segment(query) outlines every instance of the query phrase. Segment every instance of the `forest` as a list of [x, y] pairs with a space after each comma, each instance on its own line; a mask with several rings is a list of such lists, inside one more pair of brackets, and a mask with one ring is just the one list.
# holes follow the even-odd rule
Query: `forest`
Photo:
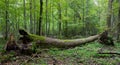
[[120, 65], [120, 0], [0, 0], [0, 65]]

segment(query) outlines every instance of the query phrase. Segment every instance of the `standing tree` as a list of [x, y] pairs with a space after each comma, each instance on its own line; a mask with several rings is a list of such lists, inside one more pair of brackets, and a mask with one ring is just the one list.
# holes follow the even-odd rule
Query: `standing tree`
[[118, 15], [118, 19], [117, 30], [117, 34], [116, 32], [117, 36], [117, 40], [119, 40], [120, 32], [120, 0], [119, 0], [118, 4], [119, 3]]
[[9, 38], [8, 37], [8, 28], [9, 16], [8, 10], [9, 8], [9, 0], [5, 0], [5, 6], [6, 4], [5, 11], [5, 16], [6, 26], [5, 39]]
[[43, 0], [40, 0], [40, 14], [39, 19], [39, 23], [38, 27], [39, 27], [38, 31], [38, 35], [42, 35], [42, 25], [41, 27], [42, 23], [42, 18], [43, 6]]
[[111, 22], [112, 10], [112, 4], [113, 0], [109, 0], [108, 5], [108, 9], [107, 22], [107, 27], [110, 28], [111, 28]]
[[55, 27], [55, 23], [54, 19], [53, 15], [54, 17], [53, 12], [53, 7], [54, 5], [52, 3], [54, 2], [51, 0], [50, 3], [51, 1], [51, 16], [52, 28], [52, 34], [54, 35], [55, 28], [54, 30]]
[[23, 15], [24, 13], [24, 18], [23, 16], [24, 20], [24, 28], [27, 29], [26, 22], [26, 2], [27, 1], [23, 0], [23, 6], [24, 10], [23, 8], [24, 12]]
[[[66, 19], [65, 22], [65, 37], [68, 37], [68, 20]], [[66, 17], [67, 19], [68, 17], [68, 7], [67, 0], [66, 1], [66, 10], [65, 8]]]
[[34, 6], [34, 16], [33, 14], [34, 18], [34, 23], [33, 28], [34, 32], [32, 33], [36, 33], [36, 2], [37, 1], [33, 0]]
[[33, 32], [33, 23], [32, 20], [33, 22], [32, 17], [32, 0], [30, 0], [30, 30], [32, 34]]
[[46, 34], [45, 34], [47, 37], [48, 29], [48, 24], [47, 26], [48, 22], [48, 0], [46, 0]]
[[[84, 24], [85, 21], [85, 10], [84, 6], [85, 8], [85, 4], [84, 0], [81, 2], [83, 3], [82, 6], [82, 13], [83, 11], [82, 18], [82, 22], [84, 23], [83, 27], [84, 26], [83, 30], [84, 28], [85, 30], [85, 23]], [[85, 36], [85, 33], [84, 34]]]
[[59, 27], [59, 37], [61, 37], [62, 31], [61, 24], [62, 26], [61, 22], [62, 24], [62, 20], [61, 7], [61, 0], [59, 0], [58, 7], [58, 12], [59, 10], [58, 14], [59, 13], [58, 17], [59, 17], [58, 27], [59, 25], [58, 29]]

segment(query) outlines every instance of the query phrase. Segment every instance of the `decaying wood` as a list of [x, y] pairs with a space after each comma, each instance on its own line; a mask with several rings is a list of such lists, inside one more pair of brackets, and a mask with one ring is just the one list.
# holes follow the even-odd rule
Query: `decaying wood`
[[107, 30], [103, 32], [100, 36], [98, 40], [99, 43], [107, 45], [111, 45], [114, 46], [114, 43], [112, 38], [108, 36], [108, 31]]
[[52, 46], [57, 47], [64, 47], [62, 48], [67, 47], [73, 47], [87, 43], [94, 42], [92, 41], [98, 40], [100, 40], [98, 41], [102, 44], [115, 46], [114, 45], [114, 41], [113, 43], [112, 37], [111, 39], [108, 35], [108, 31], [107, 30], [102, 33], [92, 36], [86, 38], [78, 39], [64, 40], [51, 38], [42, 36], [40, 36], [32, 34], [29, 33], [24, 30], [20, 29], [19, 32], [22, 36], [20, 39], [22, 40], [24, 44], [28, 43], [33, 41], [37, 43], [36, 44], [40, 45], [38, 46], [47, 47], [54, 47]]
[[21, 54], [19, 53], [30, 55], [32, 53], [34, 52], [28, 47], [30, 44], [29, 45], [25, 44], [18, 44], [18, 42], [16, 42], [15, 38], [14, 40], [14, 35], [12, 34], [10, 34], [9, 39], [4, 47], [4, 50], [9, 51], [16, 51], [18, 55], [19, 54]]
[[[51, 38], [42, 36], [40, 36], [28, 33], [23, 30], [19, 30], [19, 31], [22, 36], [21, 38], [20, 36], [20, 40], [22, 40], [24, 44], [25, 41], [25, 45], [27, 41], [28, 43], [31, 42], [35, 41], [37, 45], [44, 47], [64, 47], [62, 48], [67, 47], [73, 47], [83, 44], [95, 41], [96, 40], [100, 37], [101, 34], [96, 35], [81, 39], [77, 39], [65, 40]], [[24, 33], [25, 33], [25, 34], [24, 35]], [[26, 39], [27, 39], [27, 40], [26, 41]]]
[[[24, 30], [20, 29], [19, 32], [21, 36], [18, 41], [17, 43], [16, 43], [12, 34], [10, 37], [10, 41], [9, 39], [5, 47], [5, 50], [9, 51], [10, 50], [16, 50], [17, 49], [18, 50], [22, 53], [28, 53], [29, 55], [29, 51], [31, 53], [32, 52], [30, 48], [29, 49], [29, 45], [33, 43], [37, 45], [35, 46], [40, 46], [40, 48], [46, 48], [53, 47], [64, 48], [68, 48], [78, 46], [83, 44], [92, 42], [98, 39], [103, 43], [105, 44], [106, 42], [103, 40], [106, 39], [107, 41], [108, 37], [107, 39], [104, 37], [105, 32], [104, 34], [104, 31], [103, 33], [92, 36], [86, 38], [78, 39], [64, 40], [51, 38], [43, 36], [40, 36], [32, 34], [29, 33]], [[103, 37], [105, 38], [103, 39], [100, 38]]]
[[15, 40], [13, 34], [10, 34], [9, 40], [7, 42], [4, 48], [6, 51], [14, 50], [18, 50], [19, 48], [17, 45]]

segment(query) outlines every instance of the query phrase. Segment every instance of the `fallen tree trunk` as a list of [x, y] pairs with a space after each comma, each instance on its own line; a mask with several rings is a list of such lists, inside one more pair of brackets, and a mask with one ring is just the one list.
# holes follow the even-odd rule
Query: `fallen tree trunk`
[[99, 34], [85, 38], [81, 39], [78, 39], [66, 40], [55, 39], [47, 37], [35, 35], [33, 34], [31, 34], [23, 30], [19, 30], [19, 33], [23, 36], [19, 38], [21, 39], [19, 40], [23, 40], [21, 41], [25, 44], [32, 42], [34, 42], [38, 45], [44, 47], [63, 47], [64, 48], [69, 47], [73, 47], [87, 43], [92, 42], [98, 39], [101, 35], [102, 34]]
[[114, 45], [113, 41], [110, 39], [109, 38], [106, 33], [106, 31], [103, 32], [103, 33], [92, 36], [86, 38], [78, 39], [65, 40], [55, 39], [43, 36], [40, 36], [32, 34], [29, 33], [24, 30], [20, 29], [19, 32], [21, 36], [18, 41], [19, 42], [16, 42], [13, 35], [10, 36], [10, 38], [6, 44], [4, 48], [6, 51], [10, 51], [13, 50], [18, 51], [23, 54], [30, 54], [34, 52], [35, 52], [36, 47], [39, 46], [41, 47], [39, 48], [48, 48], [52, 47], [63, 48], [69, 48], [81, 45], [83, 44], [92, 42], [98, 39], [98, 40], [101, 44], [110, 45]]

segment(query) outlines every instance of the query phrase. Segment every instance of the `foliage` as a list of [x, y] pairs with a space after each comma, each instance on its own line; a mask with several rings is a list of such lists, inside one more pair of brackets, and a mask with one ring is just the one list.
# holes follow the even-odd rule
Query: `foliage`
[[[119, 55], [114, 55], [104, 54], [100, 55], [102, 54], [97, 54], [98, 51], [102, 49], [103, 52], [107, 52], [114, 51], [119, 52], [120, 48], [119, 50], [119, 46], [120, 46], [118, 42], [117, 44], [116, 42], [115, 47], [109, 46], [104, 46], [96, 42], [92, 42], [94, 43], [83, 45], [85, 46], [79, 46], [74, 48], [64, 49], [54, 48], [46, 49], [42, 49], [38, 48], [36, 49], [36, 53], [31, 56], [19, 55], [21, 56], [15, 56], [16, 53], [14, 52], [10, 52], [6, 54], [6, 53], [7, 52], [1, 53], [0, 54], [3, 54], [0, 57], [0, 61], [3, 63], [7, 63], [9, 60], [11, 63], [12, 64], [16, 63], [19, 64], [39, 64], [46, 65], [51, 62], [51, 63], [55, 61], [56, 60], [57, 62], [55, 63], [60, 62], [62, 64], [68, 64], [66, 65], [77, 64], [94, 64], [107, 65], [107, 64], [111, 65], [118, 64], [119, 61], [120, 63]], [[4, 45], [4, 43], [1, 47], [1, 52], [2, 50], [2, 49]], [[2, 44], [1, 42], [0, 44]]]
[[[73, 38], [81, 38], [97, 34], [107, 29], [107, 20], [108, 14], [112, 15], [110, 20], [111, 25], [111, 29], [110, 36], [114, 36], [116, 41], [117, 36], [118, 38], [120, 37], [118, 24], [119, 22], [119, 14], [120, 16], [119, 10], [120, 5], [119, 0], [114, 0], [112, 4], [112, 9], [110, 13], [108, 11], [108, 2], [111, 0], [42, 0], [43, 2], [43, 10], [42, 17], [40, 14], [40, 0], [6, 0], [0, 0], [0, 65], [4, 60], [6, 63], [10, 61], [14, 61], [13, 64], [16, 65], [14, 62], [25, 65], [33, 64], [34, 65], [38, 64], [39, 65], [47, 65], [47, 63], [56, 61], [64, 64], [71, 65], [96, 65], [119, 65], [120, 60], [118, 55], [112, 55], [102, 54], [104, 55], [97, 54], [97, 51], [102, 48], [106, 51], [111, 51], [111, 50], [119, 52], [120, 48], [120, 44], [118, 43], [115, 44], [115, 47], [104, 46], [95, 42], [92, 43], [94, 44], [87, 44], [84, 46], [80, 46], [73, 48], [67, 49], [63, 49], [53, 48], [46, 50], [39, 49], [37, 48], [36, 50], [36, 44], [35, 46], [33, 41], [32, 51], [37, 51], [36, 56], [38, 57], [32, 56], [15, 56], [14, 52], [10, 52], [8, 55], [3, 49], [6, 42], [7, 41], [3, 39], [7, 35], [8, 37], [11, 32], [15, 35], [15, 39], [19, 38], [18, 30], [19, 28], [23, 28], [29, 32], [32, 33], [36, 34], [41, 33], [43, 36], [40, 36], [36, 37], [36, 35], [29, 34], [31, 35], [30, 39], [31, 38], [37, 37], [33, 40], [36, 41], [39, 37], [41, 40], [45, 40], [44, 36], [50, 36], [48, 37], [59, 38], [68, 38], [66, 39]], [[38, 32], [39, 28], [39, 22], [41, 16], [42, 18], [41, 29], [42, 32]], [[32, 9], [30, 9], [30, 6], [32, 6]], [[30, 1], [31, 1], [31, 5], [30, 2]]]
[[[106, 25], [106, 14], [105, 14], [107, 10], [106, 11], [107, 5], [107, 0], [101, 1], [103, 0], [89, 0], [91, 1], [85, 0], [70, 0], [72, 1], [66, 0], [54, 0], [48, 1], [47, 8], [46, 7], [46, 1], [44, 0], [43, 3], [43, 11], [42, 34], [45, 35], [49, 36], [58, 37], [59, 35], [59, 28], [58, 30], [59, 22], [59, 3], [62, 5], [60, 6], [62, 10], [61, 9], [62, 25], [61, 26], [62, 36], [66, 37], [65, 36], [67, 35], [63, 32], [68, 32], [67, 34], [71, 36], [67, 37], [68, 38], [69, 38], [76, 35], [85, 36], [93, 35], [98, 33], [102, 31]], [[29, 10], [30, 5], [28, 0], [25, 0], [25, 10], [26, 14], [23, 12], [24, 8], [23, 4], [24, 6], [23, 0], [19, 0], [15, 1], [16, 0], [11, 0], [7, 3], [9, 3], [9, 7], [7, 8], [6, 9], [8, 9], [9, 16], [9, 20], [8, 24], [9, 26], [8, 30], [10, 34], [11, 31], [17, 35], [19, 34], [15, 33], [20, 28], [24, 28], [24, 24], [25, 25], [27, 26], [27, 30], [31, 32], [30, 28], [32, 25], [35, 34], [38, 33], [38, 29], [39, 11], [39, 0], [32, 1], [32, 19], [34, 24], [33, 26], [30, 22], [30, 8]], [[3, 0], [1, 0], [0, 3], [3, 6], [0, 6], [1, 8], [0, 23], [3, 25], [0, 25], [0, 29], [1, 31], [3, 30], [2, 34], [4, 34], [5, 30], [5, 28], [4, 30], [6, 24], [5, 23], [5, 8], [6, 6], [5, 1]], [[118, 6], [117, 4], [119, 3], [114, 2], [114, 6], [116, 7]], [[24, 23], [24, 17], [23, 15], [27, 16], [26, 17]], [[74, 34], [70, 34], [73, 32], [71, 31], [74, 31]], [[47, 17], [49, 21], [46, 20], [46, 17]], [[48, 12], [47, 16], [46, 16], [46, 12]], [[66, 27], [66, 23], [67, 21], [67, 25]], [[117, 9], [114, 10], [117, 11]], [[47, 9], [48, 11], [45, 10]], [[103, 3], [104, 1], [104, 5]], [[115, 15], [117, 15], [116, 13]], [[70, 31], [71, 33], [69, 33]]]

